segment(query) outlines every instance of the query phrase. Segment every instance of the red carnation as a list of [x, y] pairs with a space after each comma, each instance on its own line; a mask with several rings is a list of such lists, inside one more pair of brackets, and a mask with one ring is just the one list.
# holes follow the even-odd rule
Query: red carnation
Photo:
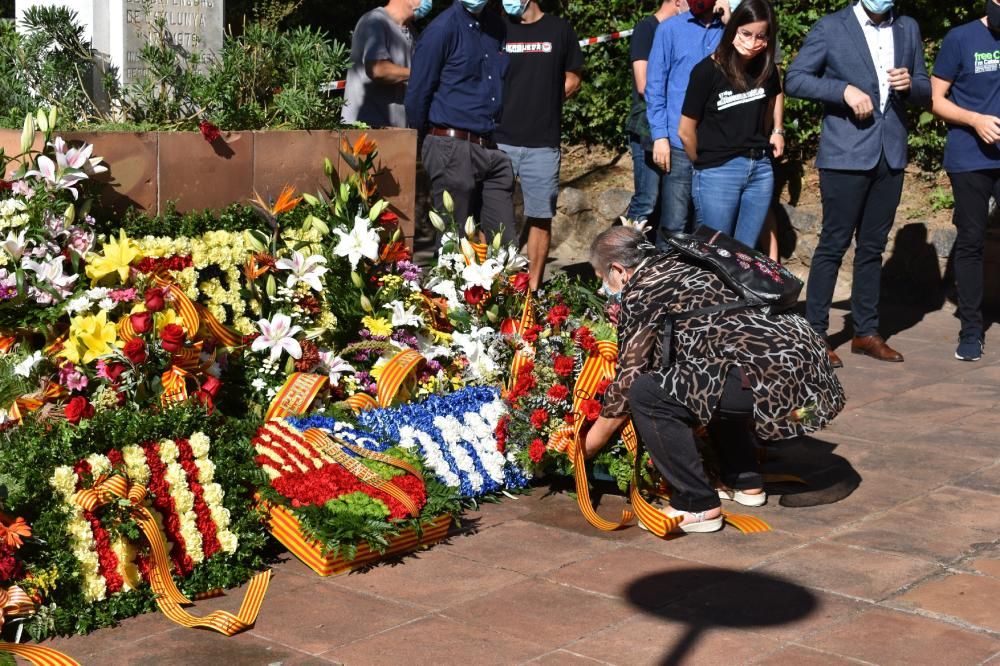
[[521, 272], [514, 276], [512, 284], [515, 291], [519, 293], [526, 293], [529, 288], [530, 276], [528, 272]]
[[542, 461], [546, 451], [544, 442], [540, 438], [536, 438], [530, 444], [528, 452], [529, 458], [536, 464]]
[[573, 333], [573, 339], [580, 347], [582, 349], [588, 352], [592, 352], [596, 349], [597, 343], [596, 339], [588, 328], [584, 326], [582, 326]]
[[569, 412], [564, 415], [564, 420], [567, 425], [574, 425], [576, 420], [574, 412]]
[[212, 123], [206, 120], [202, 120], [199, 124], [199, 129], [205, 141], [212, 143], [221, 137], [220, 129]]
[[543, 330], [543, 327], [538, 325], [534, 325], [527, 328], [522, 334], [522, 338], [526, 341], [530, 343], [536, 342], [538, 338], [538, 334]]
[[129, 317], [132, 329], [138, 334], [143, 334], [152, 329], [152, 315], [148, 312], [139, 312], [133, 314]]
[[76, 426], [83, 419], [90, 419], [94, 414], [94, 408], [84, 396], [74, 396], [66, 405], [64, 409], [65, 419]]
[[589, 421], [594, 421], [599, 417], [602, 407], [599, 401], [592, 399], [588, 399], [581, 402], [580, 408], [585, 418]]
[[148, 288], [144, 293], [145, 306], [148, 311], [153, 312], [158, 312], [164, 309], [165, 305], [165, 300], [163, 290], [158, 288]]
[[486, 292], [483, 287], [477, 285], [464, 290], [464, 296], [467, 303], [471, 306], [476, 306], [483, 300]]
[[569, 309], [566, 305], [560, 304], [551, 308], [546, 317], [547, 321], [554, 327], [558, 327], [568, 319], [570, 313]]
[[574, 360], [572, 357], [561, 355], [557, 355], [554, 359], [553, 367], [556, 374], [562, 377], [568, 377], [572, 374], [574, 367]]
[[169, 324], [164, 327], [160, 333], [161, 343], [162, 348], [166, 351], [173, 353], [179, 352], [183, 346], [186, 338], [186, 334], [183, 328], [177, 324]]
[[551, 387], [547, 393], [547, 397], [553, 402], [558, 402], [563, 400], [568, 396], [569, 392], [568, 388], [562, 384], [556, 384]]
[[597, 387], [595, 391], [595, 395], [603, 395], [607, 390], [609, 386], [613, 383], [611, 379], [606, 378], [601, 380]]
[[545, 409], [539, 408], [531, 412], [530, 420], [531, 424], [537, 429], [541, 429], [549, 422], [549, 414]]
[[509, 415], [505, 415], [501, 416], [495, 429], [495, 436], [497, 444], [497, 450], [503, 455], [506, 451], [506, 442], [508, 435], [508, 427], [510, 420]]

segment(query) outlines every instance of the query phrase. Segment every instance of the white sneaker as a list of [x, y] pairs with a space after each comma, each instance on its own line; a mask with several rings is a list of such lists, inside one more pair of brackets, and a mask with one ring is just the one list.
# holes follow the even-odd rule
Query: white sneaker
[[765, 491], [757, 494], [748, 494], [740, 490], [719, 488], [718, 491], [719, 498], [724, 500], [733, 501], [742, 505], [750, 507], [758, 507], [764, 505], [768, 499]]

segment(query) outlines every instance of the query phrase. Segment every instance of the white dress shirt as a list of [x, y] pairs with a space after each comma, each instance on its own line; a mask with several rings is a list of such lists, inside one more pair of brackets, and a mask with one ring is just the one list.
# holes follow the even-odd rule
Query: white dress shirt
[[888, 76], [888, 70], [896, 67], [895, 63], [894, 42], [892, 29], [893, 15], [891, 11], [883, 22], [877, 25], [873, 22], [865, 10], [861, 2], [857, 2], [854, 6], [854, 11], [861, 25], [875, 68], [879, 85], [879, 109], [884, 111], [888, 102], [890, 91]]

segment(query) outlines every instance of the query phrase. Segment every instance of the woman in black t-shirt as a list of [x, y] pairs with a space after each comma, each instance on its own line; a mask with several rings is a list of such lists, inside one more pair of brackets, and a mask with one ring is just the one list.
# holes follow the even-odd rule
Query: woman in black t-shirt
[[698, 223], [724, 232], [751, 247], [756, 246], [773, 195], [774, 181], [771, 156], [780, 157], [784, 148], [782, 124], [783, 112], [783, 95], [775, 61], [776, 21], [769, 0], [743, 0], [732, 14], [715, 52], [693, 68], [684, 102], [678, 134], [694, 166], [692, 193]]

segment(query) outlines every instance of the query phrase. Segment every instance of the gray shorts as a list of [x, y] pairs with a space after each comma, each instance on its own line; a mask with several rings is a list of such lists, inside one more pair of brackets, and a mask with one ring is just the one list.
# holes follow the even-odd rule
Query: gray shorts
[[497, 146], [510, 157], [515, 177], [519, 179], [524, 201], [524, 216], [532, 218], [549, 219], [555, 216], [558, 195], [561, 158], [561, 148], [543, 147], [522, 147], [503, 144]]

